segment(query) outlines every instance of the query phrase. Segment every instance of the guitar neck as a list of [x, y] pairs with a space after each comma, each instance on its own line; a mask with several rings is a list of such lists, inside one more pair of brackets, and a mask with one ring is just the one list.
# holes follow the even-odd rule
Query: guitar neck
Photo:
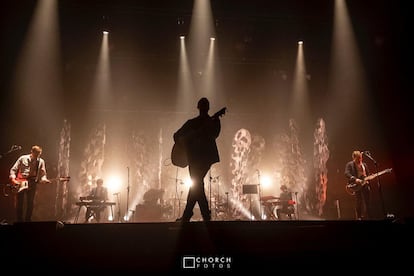
[[391, 171], [391, 169], [387, 169], [385, 170], [384, 170], [380, 172], [373, 174], [370, 175], [365, 178], [364, 180], [367, 181], [371, 180], [386, 173], [392, 172]]
[[225, 107], [221, 109], [212, 116], [211, 117], [212, 119], [216, 119], [220, 117], [225, 114], [227, 108]]

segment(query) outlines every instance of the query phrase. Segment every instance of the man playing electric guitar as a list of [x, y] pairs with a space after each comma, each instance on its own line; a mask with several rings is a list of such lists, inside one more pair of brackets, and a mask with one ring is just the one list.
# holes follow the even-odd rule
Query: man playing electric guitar
[[[49, 183], [51, 182], [47, 177], [45, 162], [41, 157], [42, 148], [36, 145], [31, 148], [30, 154], [23, 155], [18, 158], [10, 170], [9, 177], [11, 184], [17, 192], [16, 197], [16, 219], [18, 222], [27, 221], [31, 221], [31, 218], [34, 206], [34, 200], [36, 193], [36, 188], [38, 183]], [[26, 214], [23, 216], [24, 201], [26, 198]]]
[[356, 188], [353, 194], [355, 197], [355, 212], [357, 220], [368, 219], [371, 217], [371, 212], [370, 199], [371, 193], [369, 183], [365, 182], [364, 178], [369, 175], [369, 170], [367, 164], [363, 160], [363, 156], [362, 152], [358, 151], [353, 151], [352, 156], [353, 160], [348, 162], [345, 167], [345, 176], [348, 182], [347, 185], [361, 185], [358, 190]]

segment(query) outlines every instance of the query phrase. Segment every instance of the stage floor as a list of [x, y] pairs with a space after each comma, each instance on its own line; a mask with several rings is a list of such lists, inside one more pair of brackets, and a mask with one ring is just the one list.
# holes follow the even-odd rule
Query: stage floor
[[125, 223], [77, 224], [52, 221], [8, 224], [0, 226], [2, 262], [24, 270], [43, 272], [88, 273], [129, 273], [138, 274], [142, 272], [160, 273], [211, 272], [241, 272], [245, 271], [270, 272], [274, 274], [283, 267], [294, 270], [309, 267], [309, 272], [325, 270], [327, 266], [354, 270], [356, 265], [363, 266], [368, 263], [371, 269], [373, 259], [377, 268], [394, 266], [397, 262], [400, 269], [410, 265], [401, 261], [406, 260], [413, 247], [413, 220], [376, 220], [374, 221], [221, 221], [180, 223], [176, 222], [144, 223]]

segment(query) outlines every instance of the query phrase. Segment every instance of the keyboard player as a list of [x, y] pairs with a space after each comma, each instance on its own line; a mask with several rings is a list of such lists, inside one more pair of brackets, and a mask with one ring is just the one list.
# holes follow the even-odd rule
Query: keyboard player
[[100, 178], [96, 180], [96, 187], [94, 187], [86, 198], [86, 199], [91, 201], [91, 203], [86, 206], [87, 208], [85, 215], [85, 223], [88, 223], [93, 216], [97, 222], [100, 222], [102, 210], [103, 212], [106, 207], [106, 204], [104, 204], [108, 199], [108, 192], [107, 188], [103, 185], [104, 183], [103, 179], [101, 178]]

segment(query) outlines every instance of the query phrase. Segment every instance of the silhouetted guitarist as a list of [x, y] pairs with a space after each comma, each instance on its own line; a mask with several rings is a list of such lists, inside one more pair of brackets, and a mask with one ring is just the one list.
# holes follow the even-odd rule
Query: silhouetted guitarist
[[[192, 185], [189, 190], [187, 198], [187, 203], [182, 216], [176, 221], [189, 221], [193, 215], [193, 208], [198, 201], [203, 221], [211, 221], [211, 214], [205, 193], [204, 184], [204, 178], [212, 164], [220, 161], [219, 155], [216, 143], [216, 139], [219, 135], [221, 130], [220, 118], [225, 112], [225, 108], [218, 112], [213, 117], [208, 114], [210, 106], [207, 98], [201, 98], [198, 102], [199, 115], [185, 122], [183, 126], [174, 134], [174, 141], [182, 147], [189, 167], [189, 173], [192, 180]], [[174, 164], [174, 155], [172, 158]]]

